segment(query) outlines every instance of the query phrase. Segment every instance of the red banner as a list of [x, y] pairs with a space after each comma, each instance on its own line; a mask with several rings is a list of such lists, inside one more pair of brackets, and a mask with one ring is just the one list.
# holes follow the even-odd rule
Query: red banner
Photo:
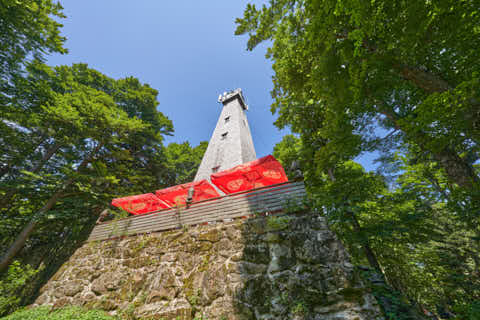
[[268, 154], [268, 156], [249, 162], [221, 172], [215, 173], [211, 175], [211, 181], [221, 190], [227, 194], [263, 187], [288, 181], [288, 179], [281, 164], [272, 156]]
[[163, 209], [169, 208], [169, 205], [151, 193], [147, 193], [149, 194], [144, 194], [125, 197], [121, 198], [117, 198], [112, 200], [112, 205], [123, 209], [135, 215], [145, 214], [151, 212]]
[[206, 200], [212, 198], [218, 197], [220, 196], [213, 186], [209, 184], [207, 180], [200, 180], [202, 181], [188, 183], [171, 187], [164, 189], [156, 191], [156, 196], [172, 207], [176, 205], [185, 205], [188, 194], [188, 190], [193, 185], [194, 189], [193, 201], [197, 201]]

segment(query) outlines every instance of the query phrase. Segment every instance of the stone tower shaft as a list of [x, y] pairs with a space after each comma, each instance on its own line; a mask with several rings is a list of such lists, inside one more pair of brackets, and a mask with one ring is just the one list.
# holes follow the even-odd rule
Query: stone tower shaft
[[248, 107], [245, 102], [241, 89], [236, 89], [220, 96], [219, 99], [223, 106], [222, 111], [210, 140], [207, 148], [194, 180], [197, 181], [205, 179], [209, 180], [211, 174], [217, 172], [232, 168], [233, 167], [256, 159], [256, 154], [246, 114]]

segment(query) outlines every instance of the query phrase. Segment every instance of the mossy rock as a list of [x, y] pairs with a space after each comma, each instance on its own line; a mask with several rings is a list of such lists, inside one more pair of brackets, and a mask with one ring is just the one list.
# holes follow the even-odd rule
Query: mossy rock
[[256, 219], [248, 220], [243, 224], [243, 228], [242, 232], [244, 237], [254, 234], [260, 235], [266, 232], [266, 223], [265, 219], [261, 218]]
[[331, 298], [330, 300], [328, 299], [326, 294], [322, 292], [315, 290], [309, 290], [305, 288], [301, 288], [297, 293], [297, 299], [301, 301], [304, 301], [306, 306], [323, 306], [330, 305], [331, 303]]
[[135, 275], [128, 277], [125, 282], [120, 288], [120, 289], [115, 292], [115, 296], [121, 301], [132, 301], [144, 286], [144, 281], [143, 277], [138, 277]]
[[95, 278], [99, 276], [99, 274], [93, 269], [88, 267], [86, 268], [77, 268], [71, 272], [74, 274], [76, 279], [84, 279], [90, 281], [94, 280]]
[[173, 240], [172, 244], [180, 244], [183, 246], [191, 246], [195, 241], [193, 237], [190, 234], [186, 233], [184, 235], [177, 239]]
[[213, 244], [214, 243], [206, 241], [203, 241], [198, 243], [196, 248], [196, 252], [204, 252], [212, 250]]
[[206, 232], [200, 233], [198, 237], [198, 240], [202, 241], [217, 242], [219, 241], [222, 235], [222, 233], [217, 229], [211, 229]]
[[109, 299], [110, 297], [106, 298], [108, 297], [105, 296], [98, 300], [96, 300], [96, 301], [93, 305], [95, 309], [101, 309], [106, 311], [110, 311], [114, 310], [118, 308], [118, 306], [113, 300]]
[[96, 242], [90, 242], [86, 245], [85, 245], [77, 250], [74, 255], [75, 258], [80, 259], [84, 258], [95, 253], [94, 247], [95, 247], [98, 245], [94, 243]]
[[206, 254], [206, 255], [202, 257], [202, 262], [198, 269], [198, 271], [203, 272], [203, 271], [207, 271], [210, 265], [211, 254], [209, 253]]
[[193, 287], [194, 277], [194, 273], [193, 273], [189, 275], [191, 276], [186, 277], [183, 281], [183, 287], [182, 287], [184, 295], [187, 297], [193, 296], [194, 292]]
[[364, 300], [365, 289], [361, 288], [345, 288], [341, 290], [338, 293], [343, 296], [346, 301], [351, 302], [356, 302], [360, 304], [361, 305], [363, 305], [365, 301]]
[[120, 301], [126, 301], [131, 302], [135, 297], [135, 293], [132, 287], [127, 285], [125, 285], [120, 288], [120, 289], [116, 294], [116, 298]]
[[258, 311], [263, 314], [269, 313], [270, 309], [270, 299], [273, 295], [272, 285], [266, 276], [261, 276], [248, 280], [245, 284], [245, 286], [241, 293], [241, 300], [246, 303], [252, 305], [256, 306]]
[[291, 218], [287, 216], [271, 216], [267, 218], [266, 227], [267, 231], [278, 231], [283, 230], [288, 228], [290, 224]]
[[257, 263], [268, 264], [270, 261], [270, 252], [267, 244], [263, 243], [258, 243], [254, 244], [248, 244], [244, 247], [243, 251], [243, 255], [242, 259], [249, 262], [253, 262]]
[[276, 232], [275, 233], [271, 232], [268, 232], [264, 237], [264, 241], [268, 243], [279, 243], [283, 240], [280, 233]]
[[141, 257], [132, 258], [124, 261], [124, 265], [130, 268], [137, 269], [148, 266], [154, 265], [154, 264], [159, 261], [153, 257], [147, 256], [139, 256]]
[[192, 308], [188, 307], [183, 307], [174, 310], [163, 312], [156, 313], [155, 315], [142, 315], [141, 318], [143, 320], [165, 320], [169, 319], [176, 320], [191, 320], [193, 319], [192, 312]]
[[161, 235], [153, 234], [151, 234], [149, 239], [148, 246], [153, 247], [151, 246], [156, 247], [161, 246], [163, 243], [163, 237]]
[[165, 242], [166, 243], [170, 244], [178, 241], [178, 239], [184, 235], [184, 232], [182, 231], [173, 230], [163, 234], [163, 238]]

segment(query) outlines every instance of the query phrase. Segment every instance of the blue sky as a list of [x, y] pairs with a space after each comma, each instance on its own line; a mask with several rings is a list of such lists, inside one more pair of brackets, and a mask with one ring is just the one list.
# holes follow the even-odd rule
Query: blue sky
[[189, 141], [193, 146], [204, 140], [209, 140], [221, 110], [216, 98], [220, 93], [241, 87], [249, 105], [248, 117], [258, 157], [270, 154], [274, 146], [287, 131], [280, 132], [273, 124], [275, 118], [270, 111], [272, 81], [271, 63], [264, 57], [266, 46], [260, 47], [252, 52], [246, 51], [246, 37], [234, 36], [235, 18], [241, 16], [248, 1], [164, 1], [62, 0], [62, 4], [67, 18], [63, 20], [63, 33], [67, 38], [66, 47], [70, 50], [68, 55], [51, 55], [47, 63], [54, 65], [83, 62], [109, 76], [116, 78], [128, 76], [134, 76], [158, 90], [159, 109], [173, 121], [175, 133], [167, 142]]
[[[220, 93], [240, 87], [243, 91], [250, 108], [248, 117], [258, 158], [271, 153], [273, 148], [288, 131], [280, 131], [273, 124], [276, 117], [270, 113], [272, 81], [271, 62], [264, 57], [267, 46], [261, 45], [252, 52], [246, 51], [247, 36], [234, 36], [235, 18], [241, 17], [248, 1], [222, 1], [218, 0], [204, 1], [183, 0], [171, 1], [145, 0], [134, 1], [94, 0], [62, 0], [62, 4], [67, 18], [63, 20], [62, 34], [67, 37], [66, 47], [70, 50], [66, 55], [52, 55], [47, 59], [50, 65], [72, 64], [82, 62], [113, 78], [132, 76], [158, 90], [159, 109], [173, 121], [175, 132], [173, 137], [168, 137], [166, 142], [179, 142], [188, 141], [193, 145], [210, 138], [221, 110], [216, 98]], [[363, 165], [371, 169], [371, 155], [359, 159]], [[252, 1], [258, 5], [263, 1]]]

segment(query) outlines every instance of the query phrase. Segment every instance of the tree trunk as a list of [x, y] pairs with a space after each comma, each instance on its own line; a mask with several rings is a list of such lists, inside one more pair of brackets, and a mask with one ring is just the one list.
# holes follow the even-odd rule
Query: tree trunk
[[52, 147], [49, 148], [42, 158], [37, 164], [31, 171], [31, 172], [36, 173], [38, 173], [53, 155], [59, 150], [62, 145], [62, 143], [58, 141], [54, 143]]
[[18, 252], [22, 249], [26, 242], [28, 238], [35, 228], [38, 222], [38, 218], [42, 216], [46, 212], [53, 207], [53, 206], [63, 193], [65, 188], [72, 184], [74, 180], [70, 179], [64, 186], [61, 190], [56, 192], [38, 212], [34, 216], [29, 222], [23, 229], [14, 242], [9, 248], [5, 254], [0, 262], [0, 273], [4, 271], [9, 265]]
[[[14, 242], [9, 248], [6, 253], [2, 258], [0, 262], [0, 273], [4, 271], [9, 265], [18, 252], [22, 249], [38, 222], [38, 219], [52, 208], [60, 197], [64, 194], [66, 189], [75, 181], [72, 177], [62, 186], [62, 188], [53, 195], [47, 202], [33, 217], [18, 236]], [[94, 155], [98, 152], [103, 145], [103, 143], [99, 143], [95, 150], [81, 162], [76, 171], [78, 172], [85, 167], [92, 160]]]
[[433, 154], [434, 157], [445, 170], [446, 174], [450, 181], [452, 181], [457, 184], [461, 187], [467, 189], [473, 189], [480, 186], [480, 180], [478, 176], [477, 176], [473, 167], [467, 163], [460, 157], [454, 151], [448, 147], [446, 147], [439, 152]]
[[4, 166], [0, 169], [0, 178], [1, 178], [10, 171], [11, 168], [13, 164], [8, 164]]
[[436, 191], [443, 196], [446, 200], [450, 201], [450, 197], [446, 190], [443, 188], [441, 186], [439, 182], [435, 177], [434, 175], [429, 172], [425, 175], [426, 178], [431, 184]]
[[[351, 217], [353, 226], [356, 233], [362, 236], [363, 241], [362, 242], [362, 247], [364, 251], [366, 257], [371, 267], [375, 269], [379, 274], [384, 276], [377, 258], [375, 254], [371, 248], [368, 242], [368, 238], [363, 235], [363, 232], [357, 218], [353, 212], [347, 212]], [[327, 170], [329, 177], [333, 183], [336, 181], [334, 173], [334, 169], [330, 167]]]
[[[470, 190], [474, 190], [480, 186], [480, 180], [473, 167], [462, 158], [452, 149], [448, 146], [446, 146], [440, 151], [433, 151], [426, 147], [424, 141], [433, 140], [427, 134], [420, 132], [415, 133], [413, 137], [411, 133], [406, 131], [399, 125], [398, 121], [399, 119], [396, 113], [392, 110], [387, 110], [383, 106], [379, 112], [384, 115], [393, 122], [395, 129], [402, 131], [407, 135], [408, 139], [420, 147], [421, 150], [425, 152], [429, 152], [433, 157], [445, 171], [448, 179], [452, 182], [465, 189]], [[380, 101], [377, 105], [383, 105]]]
[[450, 87], [448, 83], [437, 75], [434, 74], [428, 71], [423, 70], [419, 68], [414, 67], [405, 65], [401, 66], [394, 66], [399, 70], [402, 77], [406, 80], [410, 81], [418, 87], [422, 89], [429, 94], [434, 93], [439, 93], [444, 92], [450, 89]]
[[[366, 237], [362, 236], [363, 240], [362, 246], [366, 257], [371, 267], [375, 269], [379, 274], [383, 275], [380, 265], [377, 258], [375, 254], [371, 248]], [[358, 234], [362, 235], [362, 229], [358, 221], [358, 220], [353, 212], [348, 212], [351, 216], [354, 229]]]
[[[61, 143], [57, 142], [48, 150], [45, 154], [44, 154], [42, 158], [37, 164], [31, 171], [32, 173], [37, 174], [54, 154], [59, 150], [62, 145]], [[3, 208], [7, 206], [8, 202], [10, 202], [15, 194], [15, 190], [9, 190], [3, 197], [0, 201], [0, 208]]]
[[[23, 159], [19, 159], [17, 156], [17, 158], [9, 163], [5, 166], [0, 169], [0, 178], [9, 173], [9, 172], [15, 165], [23, 162], [25, 160]], [[28, 151], [25, 153], [31, 153], [33, 152], [43, 144], [48, 138], [43, 135], [42, 136], [39, 142], [32, 148]]]

